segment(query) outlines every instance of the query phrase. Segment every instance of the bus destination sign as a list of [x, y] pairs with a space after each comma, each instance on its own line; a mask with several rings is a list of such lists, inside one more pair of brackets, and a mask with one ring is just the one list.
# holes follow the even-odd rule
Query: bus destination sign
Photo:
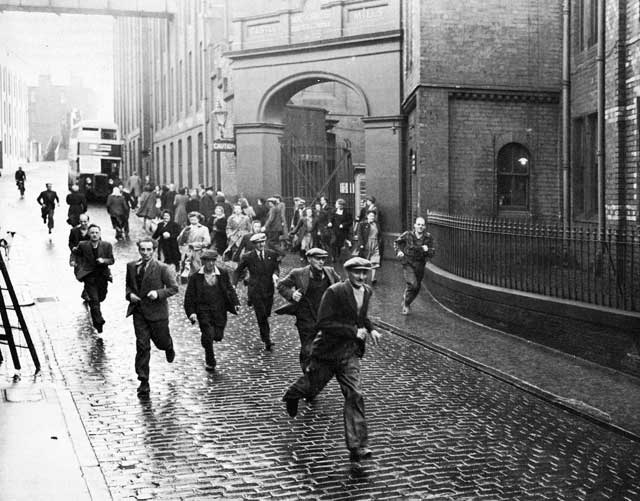
[[78, 154], [81, 155], [93, 156], [108, 157], [112, 157], [121, 158], [121, 144], [89, 143], [79, 143], [79, 149]]

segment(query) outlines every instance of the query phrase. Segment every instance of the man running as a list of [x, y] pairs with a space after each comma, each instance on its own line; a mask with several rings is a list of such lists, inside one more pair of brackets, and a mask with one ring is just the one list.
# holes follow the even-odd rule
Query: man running
[[60, 202], [57, 193], [52, 190], [52, 183], [46, 183], [46, 190], [40, 193], [36, 200], [41, 205], [41, 214], [44, 224], [47, 224], [49, 234], [51, 234], [54, 226], [54, 211], [57, 205], [59, 207]]

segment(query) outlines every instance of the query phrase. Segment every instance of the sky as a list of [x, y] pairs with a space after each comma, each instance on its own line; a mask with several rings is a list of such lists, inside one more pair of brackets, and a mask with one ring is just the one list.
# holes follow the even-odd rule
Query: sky
[[95, 119], [113, 120], [113, 18], [108, 16], [100, 16], [11, 12], [0, 12], [0, 46], [9, 56], [29, 86], [37, 85], [39, 74], [50, 74], [54, 85], [67, 85], [74, 79], [80, 79], [83, 85], [94, 90], [99, 100], [97, 106], [99, 115]]

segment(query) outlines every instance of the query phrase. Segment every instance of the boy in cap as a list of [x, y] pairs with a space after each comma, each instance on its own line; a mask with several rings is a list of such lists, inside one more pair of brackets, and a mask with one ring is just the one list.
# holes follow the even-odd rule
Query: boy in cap
[[201, 333], [201, 344], [205, 352], [205, 369], [211, 371], [215, 370], [216, 362], [213, 343], [222, 341], [227, 320], [227, 311], [236, 315], [239, 304], [238, 298], [228, 273], [225, 269], [219, 268], [215, 265], [218, 255], [215, 250], [205, 250], [201, 256], [202, 266], [198, 272], [192, 275], [189, 279], [184, 299], [184, 306], [185, 312], [192, 324], [198, 322]]
[[324, 266], [328, 255], [327, 251], [319, 248], [312, 248], [306, 251], [307, 266], [293, 269], [278, 283], [277, 289], [281, 296], [288, 300], [289, 304], [276, 310], [276, 314], [290, 314], [295, 315], [301, 345], [299, 358], [303, 374], [308, 366], [311, 346], [317, 332], [316, 327], [318, 309], [324, 292], [333, 284], [340, 281], [340, 277], [332, 267]]
[[368, 316], [369, 301], [372, 293], [370, 288], [365, 284], [372, 263], [357, 256], [345, 262], [344, 267], [348, 274], [348, 280], [334, 284], [326, 290], [321, 300], [316, 327], [319, 331], [312, 342], [310, 363], [305, 373], [288, 389], [283, 398], [289, 415], [293, 418], [297, 413], [299, 398], [313, 399], [335, 375], [345, 398], [344, 415], [345, 437], [351, 460], [357, 462], [371, 457], [372, 453], [368, 446], [368, 437], [364, 409], [364, 401], [360, 386], [360, 359], [364, 353], [367, 336], [377, 347], [381, 335], [375, 330]]
[[271, 351], [273, 344], [270, 337], [270, 327], [268, 318], [271, 314], [276, 283], [279, 275], [279, 254], [265, 247], [267, 236], [263, 233], [256, 233], [250, 239], [256, 246], [254, 250], [243, 255], [235, 271], [234, 284], [243, 276], [245, 270], [249, 270], [249, 275], [247, 288], [249, 304], [253, 307], [259, 327], [261, 339], [267, 351]]

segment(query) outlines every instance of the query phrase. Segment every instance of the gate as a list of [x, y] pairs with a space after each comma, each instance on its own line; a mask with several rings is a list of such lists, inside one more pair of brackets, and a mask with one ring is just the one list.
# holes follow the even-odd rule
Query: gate
[[293, 137], [281, 140], [281, 160], [282, 194], [287, 210], [287, 219], [291, 217], [294, 197], [299, 197], [305, 200], [307, 206], [311, 206], [324, 194], [332, 206], [339, 197], [346, 201], [346, 208], [354, 217], [358, 216], [355, 210], [355, 175], [350, 150], [347, 145], [333, 144], [329, 143], [317, 145], [307, 144], [297, 141]]

